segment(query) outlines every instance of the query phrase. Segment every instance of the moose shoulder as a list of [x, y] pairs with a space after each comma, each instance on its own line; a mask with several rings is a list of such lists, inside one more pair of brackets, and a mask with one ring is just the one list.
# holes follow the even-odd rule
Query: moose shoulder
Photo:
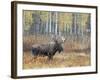
[[[50, 42], [46, 44], [38, 44], [32, 45], [32, 52], [33, 56], [37, 57], [38, 56], [48, 56], [49, 61], [50, 60], [54, 58], [52, 57], [57, 53], [55, 52], [61, 53], [59, 52], [63, 51], [63, 49], [62, 45], [63, 41], [61, 41], [58, 40], [60, 39], [55, 38], [54, 37], [53, 42]], [[61, 38], [63, 40], [64, 38], [63, 39]]]

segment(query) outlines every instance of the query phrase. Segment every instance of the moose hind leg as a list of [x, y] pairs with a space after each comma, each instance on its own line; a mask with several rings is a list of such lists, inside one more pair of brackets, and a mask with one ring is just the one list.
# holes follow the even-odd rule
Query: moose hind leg
[[37, 58], [37, 55], [33, 56], [30, 61], [31, 62], [35, 62]]

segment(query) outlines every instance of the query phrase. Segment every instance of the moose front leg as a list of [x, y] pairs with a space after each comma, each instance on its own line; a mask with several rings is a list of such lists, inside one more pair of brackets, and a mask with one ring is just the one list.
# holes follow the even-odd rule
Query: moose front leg
[[48, 55], [48, 60], [51, 61], [49, 60], [53, 60], [53, 55], [51, 54]]

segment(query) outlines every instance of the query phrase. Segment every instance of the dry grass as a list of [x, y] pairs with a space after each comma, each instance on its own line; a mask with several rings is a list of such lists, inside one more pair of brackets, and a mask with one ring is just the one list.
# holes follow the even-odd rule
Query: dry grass
[[51, 40], [50, 37], [41, 35], [36, 35], [38, 36], [34, 35], [30, 35], [28, 36], [24, 36], [23, 39], [23, 50], [26, 51], [30, 51], [32, 46], [32, 45], [36, 44], [47, 43]]
[[52, 68], [56, 67], [54, 68], [69, 67], [83, 66], [87, 66], [90, 65], [91, 60], [90, 57], [90, 49], [88, 45], [90, 44], [86, 43], [87, 41], [86, 42], [82, 44], [81, 42], [76, 41], [76, 42], [71, 40], [67, 40], [64, 44], [63, 47], [64, 45], [64, 52], [60, 53], [62, 54], [56, 53], [56, 54], [53, 59], [54, 60], [48, 61], [47, 57], [37, 57], [37, 59], [34, 59], [32, 54], [31, 52], [31, 48], [33, 44], [48, 43], [50, 41], [50, 37], [46, 36], [36, 35], [38, 36], [31, 35], [23, 37], [23, 49], [24, 47], [23, 53], [24, 51], [23, 55], [24, 53], [23, 57], [24, 55], [23, 60], [23, 68], [25, 69], [40, 68]]
[[70, 53], [66, 53], [56, 54], [53, 59], [54, 60], [48, 61], [47, 57], [37, 57], [35, 60], [33, 57], [31, 53], [32, 52], [26, 52], [24, 53], [24, 57], [23, 68], [25, 69], [40, 68], [52, 68], [56, 67], [55, 68], [67, 67], [71, 67], [75, 66], [73, 67], [82, 66], [89, 66], [90, 64], [90, 55], [89, 54], [81, 53], [76, 53], [74, 52]]

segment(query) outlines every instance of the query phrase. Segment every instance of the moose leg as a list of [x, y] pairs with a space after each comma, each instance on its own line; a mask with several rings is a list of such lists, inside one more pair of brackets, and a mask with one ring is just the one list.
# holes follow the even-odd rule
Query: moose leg
[[50, 55], [49, 53], [48, 58], [49, 61], [53, 59], [53, 55], [51, 53]]
[[33, 57], [32, 58], [30, 62], [34, 62], [33, 61], [35, 62], [38, 56], [38, 51], [34, 51]]
[[48, 60], [50, 61], [51, 60], [51, 56], [48, 56]]
[[32, 62], [36, 60], [37, 58], [37, 56], [35, 56], [31, 58], [30, 62]]

